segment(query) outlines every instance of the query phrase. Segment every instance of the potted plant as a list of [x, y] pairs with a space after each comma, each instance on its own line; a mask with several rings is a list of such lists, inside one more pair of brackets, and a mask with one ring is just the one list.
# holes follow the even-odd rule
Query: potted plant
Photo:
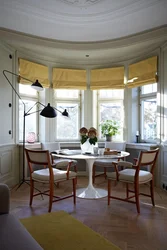
[[101, 132], [103, 136], [106, 136], [106, 141], [110, 141], [112, 140], [112, 136], [113, 136], [119, 133], [119, 125], [116, 121], [112, 120], [104, 120], [106, 121], [102, 121], [100, 125], [101, 127]]

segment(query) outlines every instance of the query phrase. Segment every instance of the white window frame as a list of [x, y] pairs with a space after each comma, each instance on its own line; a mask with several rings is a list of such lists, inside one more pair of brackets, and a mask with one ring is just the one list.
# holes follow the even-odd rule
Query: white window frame
[[[143, 116], [144, 118], [143, 112], [142, 101], [146, 100], [150, 100], [155, 99], [157, 100], [157, 91], [155, 92], [153, 92], [145, 94], [142, 93], [142, 86], [138, 88], [139, 90], [139, 124], [140, 136], [140, 140], [141, 142], [145, 142], [149, 143], [150, 142], [154, 142], [155, 144], [156, 140], [157, 139], [153, 140], [149, 140], [143, 137], [144, 132], [142, 131], [144, 131], [143, 124]], [[158, 131], [157, 132], [158, 134]]]
[[[54, 132], [55, 134], [55, 140], [58, 141], [62, 142], [65, 141], [70, 141], [75, 142], [79, 140], [80, 138], [79, 134], [79, 130], [81, 125], [81, 113], [82, 111], [81, 106], [82, 92], [81, 90], [77, 90], [78, 92], [78, 98], [76, 98], [74, 99], [69, 96], [68, 98], [60, 98], [56, 96], [56, 90], [54, 90], [53, 93], [53, 98], [54, 106], [59, 110], [61, 109], [57, 106], [58, 102], [59, 104], [64, 103], [62, 104], [67, 104], [67, 107], [69, 106], [71, 106], [75, 103], [78, 104], [78, 122], [77, 120], [78, 126], [78, 134], [77, 138], [73, 139], [75, 138], [69, 138], [65, 140], [57, 137], [57, 131], [56, 128]], [[55, 127], [57, 127], [58, 119], [56, 119], [55, 122]], [[67, 112], [69, 112], [69, 116], [70, 114], [70, 108], [68, 111], [68, 108], [67, 108]], [[66, 88], [65, 90], [67, 91]], [[62, 88], [61, 90], [63, 90]], [[62, 109], [61, 111], [63, 111]]]
[[[117, 102], [121, 104], [119, 105], [122, 106], [122, 131], [120, 135], [118, 140], [120, 141], [124, 141], [123, 140], [124, 135], [123, 137], [124, 116], [124, 94], [126, 93], [123, 93], [123, 97], [121, 98], [116, 97], [106, 98], [100, 98], [100, 93], [99, 91], [101, 90], [98, 90], [97, 93], [97, 121], [98, 133], [101, 141], [105, 141], [106, 139], [107, 138], [103, 138], [101, 134], [101, 130], [99, 124], [100, 126], [100, 106], [102, 103], [105, 104], [109, 103], [113, 103]], [[114, 141], [114, 136], [113, 139]], [[114, 89], [113, 90], [114, 92]]]
[[[39, 101], [39, 95], [38, 91], [36, 91], [36, 95], [31, 95], [31, 93], [27, 93], [29, 94], [19, 92], [19, 94], [24, 104], [25, 103], [24, 99], [25, 100], [37, 102]], [[36, 136], [36, 142], [40, 141], [39, 140], [39, 114], [37, 111], [36, 116], [36, 132], [35, 130]], [[22, 142], [22, 140], [20, 140], [20, 123], [19, 125], [19, 142]], [[26, 125], [26, 116], [25, 118], [25, 127]], [[37, 106], [36, 108], [38, 109]], [[22, 119], [24, 118], [23, 116]], [[20, 113], [20, 110], [19, 111]], [[26, 113], [26, 110], [25, 111]], [[26, 141], [26, 138], [25, 139]]]

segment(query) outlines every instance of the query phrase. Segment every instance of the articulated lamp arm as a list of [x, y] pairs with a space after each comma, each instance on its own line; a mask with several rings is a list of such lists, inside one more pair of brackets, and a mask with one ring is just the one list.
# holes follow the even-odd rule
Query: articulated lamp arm
[[[22, 102], [25, 107], [25, 104], [20, 96], [17, 92], [16, 90], [11, 83], [6, 75], [6, 73], [9, 73], [18, 77], [20, 76], [7, 70], [3, 70], [3, 74], [6, 79], [12, 88], [15, 93]], [[26, 78], [26, 80], [27, 80], [27, 79]]]
[[[24, 116], [30, 115], [30, 114], [34, 113], [39, 112], [41, 111], [40, 115], [49, 118], [53, 118], [57, 116], [57, 115], [56, 111], [60, 112], [63, 116], [69, 117], [69, 115], [66, 109], [62, 112], [56, 108], [49, 105], [51, 104], [49, 102], [47, 106], [39, 102], [36, 102], [29, 110], [25, 112], [25, 104], [19, 94], [13, 86], [7, 76], [6, 73], [8, 73], [17, 77], [19, 77], [23, 79], [32, 83], [31, 87], [35, 88], [38, 91], [43, 89], [42, 85], [38, 82], [38, 80], [34, 83], [30, 80], [18, 74], [16, 74], [7, 70], [3, 70], [3, 74], [6, 79], [12, 88], [15, 93], [21, 101], [23, 103], [24, 107]], [[35, 105], [36, 105], [39, 104], [44, 107], [43, 110], [35, 111], [30, 113], [30, 112]]]
[[[48, 118], [53, 118], [57, 116], [57, 115], [56, 111], [60, 112], [63, 116], [69, 117], [69, 115], [67, 111], [66, 110], [66, 109], [62, 112], [56, 108], [49, 105], [51, 104], [49, 102], [47, 106], [46, 106], [40, 102], [39, 101], [35, 103], [28, 111], [24, 113], [24, 116], [26, 116], [30, 115], [34, 113], [40, 112], [40, 115], [45, 117]], [[44, 107], [42, 110], [38, 110], [36, 111], [30, 112], [36, 105], [40, 105]]]

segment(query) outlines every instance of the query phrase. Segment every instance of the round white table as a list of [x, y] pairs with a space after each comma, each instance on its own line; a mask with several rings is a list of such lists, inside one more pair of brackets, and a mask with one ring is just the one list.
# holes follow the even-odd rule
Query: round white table
[[[91, 199], [97, 199], [102, 198], [107, 196], [107, 190], [106, 190], [99, 188], [95, 188], [92, 183], [92, 171], [94, 162], [96, 159], [100, 159], [109, 158], [114, 160], [117, 159], [129, 156], [129, 153], [127, 152], [121, 151], [121, 153], [117, 155], [102, 155], [76, 154], [65, 155], [61, 154], [55, 154], [57, 157], [82, 160], [85, 160], [87, 165], [89, 181], [87, 187], [78, 189], [76, 191], [76, 196], [80, 198]], [[77, 151], [81, 152], [80, 150]]]

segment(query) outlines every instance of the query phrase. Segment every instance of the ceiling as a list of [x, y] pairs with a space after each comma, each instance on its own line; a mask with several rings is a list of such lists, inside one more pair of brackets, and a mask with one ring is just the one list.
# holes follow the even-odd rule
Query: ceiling
[[144, 53], [149, 53], [167, 41], [167, 0], [46, 0], [0, 0], [0, 40], [15, 48], [23, 53], [27, 53], [41, 59], [45, 59], [56, 63], [62, 63], [82, 65], [83, 64], [92, 65], [118, 63], [121, 61], [134, 58]]

